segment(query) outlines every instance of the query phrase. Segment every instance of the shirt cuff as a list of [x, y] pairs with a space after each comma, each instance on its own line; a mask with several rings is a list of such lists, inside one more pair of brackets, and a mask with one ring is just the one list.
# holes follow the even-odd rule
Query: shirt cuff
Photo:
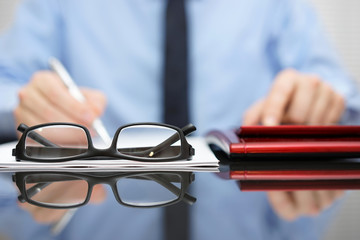
[[16, 140], [16, 129], [14, 116], [12, 111], [8, 111], [4, 112], [0, 112], [0, 143], [3, 143]]
[[0, 101], [0, 143], [5, 143], [3, 142], [11, 141], [16, 139], [16, 130], [15, 121], [14, 117], [13, 112], [18, 103], [18, 92], [21, 86], [15, 83], [7, 81], [3, 81], [3, 79], [0, 79], [0, 87], [3, 101]]

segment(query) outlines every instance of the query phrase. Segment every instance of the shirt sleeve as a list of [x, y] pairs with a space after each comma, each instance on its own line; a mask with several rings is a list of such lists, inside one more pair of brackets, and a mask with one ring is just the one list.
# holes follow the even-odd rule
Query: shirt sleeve
[[288, 68], [294, 68], [304, 73], [315, 74], [328, 83], [339, 93], [345, 98], [346, 105], [346, 109], [341, 122], [345, 124], [360, 124], [360, 97], [358, 89], [355, 82], [342, 64], [341, 61], [324, 30], [313, 8], [304, 1], [300, 0], [286, 1], [281, 1], [273, 17], [278, 18], [272, 31], [273, 40], [271, 49], [279, 71]]
[[0, 140], [6, 138], [10, 138], [15, 136], [15, 131], [13, 111], [17, 104], [18, 92], [20, 88], [28, 82], [34, 72], [41, 70], [48, 69], [47, 62], [50, 56], [60, 57], [60, 35], [59, 30], [61, 27], [61, 22], [59, 16], [59, 7], [56, 0], [26, 0], [17, 8], [15, 19], [13, 26], [4, 32], [0, 37], [0, 88], [1, 92], [0, 111]]

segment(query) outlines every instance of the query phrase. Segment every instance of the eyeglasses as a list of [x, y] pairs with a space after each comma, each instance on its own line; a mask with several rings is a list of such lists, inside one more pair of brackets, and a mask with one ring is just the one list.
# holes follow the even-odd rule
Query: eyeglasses
[[187, 188], [194, 180], [195, 175], [190, 172], [158, 172], [124, 173], [110, 173], [106, 172], [98, 173], [42, 172], [20, 172], [13, 175], [13, 180], [19, 188], [21, 195], [17, 198], [22, 202], [26, 202], [41, 207], [60, 209], [76, 208], [84, 205], [89, 202], [93, 188], [97, 184], [106, 184], [110, 185], [117, 201], [121, 204], [126, 206], [143, 208], [158, 207], [174, 204], [182, 200], [189, 204], [193, 204], [197, 199], [186, 193]]
[[141, 161], [170, 161], [186, 159], [190, 160], [195, 153], [194, 149], [186, 140], [185, 136], [196, 130], [195, 126], [190, 124], [181, 129], [171, 125], [155, 123], [138, 123], [121, 126], [116, 132], [110, 147], [106, 149], [99, 149], [95, 148], [89, 131], [86, 127], [76, 124], [68, 123], [49, 123], [28, 127], [21, 123], [17, 129], [23, 133], [16, 147], [13, 151], [13, 156], [15, 156], [17, 161], [54, 162], [89, 159], [110, 158], [123, 159]]

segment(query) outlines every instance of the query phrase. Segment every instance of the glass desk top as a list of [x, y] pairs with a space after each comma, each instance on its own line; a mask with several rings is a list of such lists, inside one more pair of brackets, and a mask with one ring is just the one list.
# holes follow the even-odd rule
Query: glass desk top
[[[126, 172], [60, 172], [35, 172], [1, 173], [0, 208], [0, 239], [167, 239], [164, 235], [164, 216], [167, 206], [186, 205], [189, 213], [187, 223], [190, 239], [328, 239], [356, 224], [351, 221], [345, 226], [339, 222], [340, 217], [357, 218], [357, 212], [345, 213], [346, 209], [353, 208], [358, 211], [353, 199], [358, 199], [359, 180], [354, 178], [325, 180], [319, 172], [318, 178], [299, 181], [289, 178], [289, 172], [281, 181], [270, 177], [266, 180], [244, 180], [244, 173], [239, 164], [221, 164], [219, 172]], [[28, 198], [46, 205], [41, 207], [19, 202], [18, 196], [25, 191], [30, 190]], [[292, 207], [300, 215], [291, 220], [285, 220], [283, 211]], [[93, 187], [91, 196], [84, 205], [89, 186]], [[75, 208], [69, 209], [52, 209], [47, 207], [71, 207], [72, 203]], [[349, 190], [342, 197], [338, 197], [339, 190]], [[347, 232], [347, 234], [358, 234], [357, 228], [353, 228], [353, 233]], [[294, 207], [288, 202], [293, 200]], [[59, 227], [59, 221], [64, 225]]]
[[[358, 228], [352, 226], [357, 223], [359, 209], [355, 201], [360, 198], [360, 179], [358, 159], [328, 159], [325, 164], [323, 159], [245, 159], [241, 161], [229, 161], [221, 152], [215, 151], [215, 156], [221, 161], [217, 172], [164, 170], [160, 171], [95, 171], [53, 170], [6, 172], [0, 172], [0, 239], [168, 239], [167, 230], [172, 225], [181, 240], [185, 225], [190, 239], [331, 239], [335, 236], [349, 235], [349, 239], [358, 234]], [[347, 224], [341, 224], [344, 218]]]

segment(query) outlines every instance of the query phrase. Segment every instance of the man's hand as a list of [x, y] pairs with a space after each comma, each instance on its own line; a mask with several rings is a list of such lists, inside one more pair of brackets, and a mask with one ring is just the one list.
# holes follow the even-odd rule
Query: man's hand
[[[51, 203], [68, 203], [77, 202], [81, 203], [84, 201], [85, 197], [83, 193], [84, 187], [82, 184], [72, 183], [62, 183], [58, 184], [54, 183], [46, 187], [46, 191], [37, 193], [36, 196], [37, 201]], [[55, 223], [61, 219], [68, 210], [66, 209], [53, 209], [42, 207], [35, 206], [28, 203], [19, 203], [21, 208], [29, 212], [36, 221], [40, 223], [48, 224]], [[92, 191], [90, 203], [101, 203], [106, 197], [106, 191], [103, 185], [95, 185]], [[87, 185], [86, 188], [87, 191]]]
[[329, 85], [321, 80], [316, 76], [300, 74], [294, 70], [285, 70], [277, 76], [271, 89], [267, 96], [250, 107], [244, 116], [243, 125], [254, 125], [259, 124], [268, 125], [291, 124], [300, 124], [325, 125], [337, 123], [341, 117], [345, 107], [344, 98], [333, 90]]
[[[100, 92], [95, 90], [85, 89], [81, 90], [87, 102], [81, 103], [71, 96], [65, 85], [55, 73], [48, 71], [42, 71], [34, 74], [29, 83], [20, 90], [19, 95], [19, 103], [14, 113], [16, 124], [24, 123], [30, 126], [42, 123], [53, 122], [69, 122], [81, 124], [90, 127], [94, 119], [100, 116], [103, 112], [105, 108], [106, 102], [105, 96]], [[53, 223], [59, 220], [64, 215], [67, 210], [50, 209], [35, 206], [25, 203], [19, 205], [30, 212], [37, 221], [44, 223]], [[59, 199], [73, 197], [75, 193], [71, 189], [76, 191], [76, 184], [65, 188], [60, 188], [50, 193], [44, 194], [43, 198], [49, 198], [54, 197]], [[94, 186], [92, 197], [92, 201], [99, 202], [103, 200], [105, 196], [105, 191], [101, 185]]]
[[325, 190], [321, 191], [305, 191], [283, 192], [272, 191], [267, 193], [270, 203], [277, 214], [284, 219], [291, 221], [301, 216], [316, 216], [322, 211], [326, 209], [331, 206], [334, 201], [343, 195], [343, 191], [330, 191]]
[[106, 102], [105, 96], [99, 91], [87, 89], [82, 89], [82, 92], [87, 102], [81, 103], [71, 96], [67, 88], [55, 73], [48, 71], [42, 71], [34, 74], [28, 84], [19, 91], [19, 104], [14, 112], [16, 124], [24, 123], [31, 126], [42, 123], [51, 122], [69, 122], [78, 123], [90, 127], [94, 119], [102, 114], [105, 108]]
[[[337, 93], [326, 83], [314, 76], [301, 74], [294, 70], [285, 70], [277, 76], [271, 89], [267, 96], [250, 107], [244, 116], [243, 125], [254, 125], [261, 124], [269, 126], [282, 124], [323, 125], [334, 124], [339, 121], [344, 111], [345, 105], [343, 97]], [[338, 198], [343, 195], [343, 191], [303, 191], [287, 192], [275, 191], [273, 192], [268, 192], [268, 197], [271, 204], [280, 217], [289, 220], [293, 220], [302, 215], [315, 215], [332, 204]]]

